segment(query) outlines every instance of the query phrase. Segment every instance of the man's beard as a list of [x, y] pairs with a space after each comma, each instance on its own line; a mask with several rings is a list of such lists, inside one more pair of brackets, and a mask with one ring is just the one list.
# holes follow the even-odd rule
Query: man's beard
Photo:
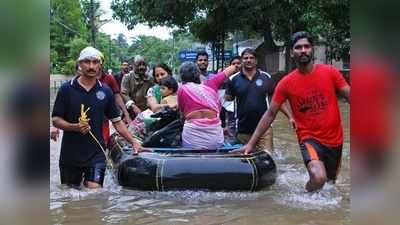
[[[303, 54], [303, 55], [299, 56], [296, 60], [298, 64], [302, 65], [306, 65], [310, 63], [312, 59], [312, 55], [307, 55]], [[305, 58], [304, 56], [306, 56], [306, 58], [307, 59], [303, 59], [301, 58]]]
[[209, 65], [203, 65], [199, 66], [200, 71], [206, 71], [208, 66]]

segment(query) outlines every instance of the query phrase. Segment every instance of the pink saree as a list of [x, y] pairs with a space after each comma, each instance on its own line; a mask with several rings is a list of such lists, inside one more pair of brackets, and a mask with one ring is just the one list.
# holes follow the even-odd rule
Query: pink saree
[[212, 119], [206, 119], [208, 118], [186, 120], [183, 128], [182, 137], [182, 146], [187, 148], [210, 149], [215, 149], [222, 146], [224, 141], [223, 131], [219, 117], [221, 106], [220, 100], [217, 92], [218, 88], [223, 82], [225, 78], [225, 75], [222, 71], [203, 84], [187, 83], [179, 87], [177, 95], [179, 108], [185, 116], [194, 111], [207, 110], [211, 110], [217, 112], [217, 117]]

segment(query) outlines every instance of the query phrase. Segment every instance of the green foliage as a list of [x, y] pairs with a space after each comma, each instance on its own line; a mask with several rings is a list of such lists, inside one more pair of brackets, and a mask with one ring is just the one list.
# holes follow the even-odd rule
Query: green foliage
[[71, 75], [75, 74], [75, 70], [76, 60], [72, 59], [68, 60], [65, 64], [65, 65], [60, 72], [62, 73], [60, 74]]
[[92, 46], [97, 47], [98, 47], [96, 39], [98, 35], [97, 35], [99, 28], [110, 21], [109, 19], [102, 19], [101, 17], [104, 13], [104, 11], [100, 8], [100, 4], [99, 0], [80, 0], [81, 4], [81, 7], [83, 14], [84, 21], [87, 28], [90, 32], [90, 42]]
[[69, 47], [69, 53], [68, 58], [73, 59], [77, 59], [79, 56], [81, 50], [89, 45], [87, 41], [84, 39], [78, 37], [73, 39], [72, 39], [67, 46]]
[[202, 1], [188, 0], [164, 0], [160, 1], [156, 0], [112, 0], [111, 9], [115, 11], [114, 17], [119, 19], [128, 26], [128, 29], [133, 29], [134, 26], [139, 23], [145, 23], [151, 26], [159, 25], [174, 26], [182, 28], [186, 27], [187, 22], [193, 20], [198, 11], [197, 4]]
[[[138, 36], [130, 46], [122, 34], [113, 39], [103, 33], [98, 32], [98, 28], [107, 21], [100, 19], [101, 12], [98, 6], [98, 0], [95, 0], [95, 29], [96, 47], [105, 54], [106, 61], [104, 65], [105, 69], [111, 68], [115, 73], [119, 68], [120, 62], [124, 59], [129, 59], [138, 54], [143, 55], [151, 65], [161, 62], [167, 63], [174, 69], [179, 67], [178, 52], [184, 49], [190, 49], [195, 41], [207, 42], [212, 43], [214, 47], [226, 46], [232, 36], [236, 41], [258, 36], [263, 36], [268, 48], [275, 49], [275, 41], [281, 41], [287, 45], [292, 33], [299, 30], [308, 30], [314, 35], [321, 38], [328, 47], [328, 58], [339, 59], [348, 53], [350, 44], [349, 19], [349, 0], [332, 0], [328, 1], [320, 0], [253, 0], [241, 1], [227, 0], [223, 1], [207, 0], [113, 0], [112, 5], [114, 16], [126, 24], [130, 29], [139, 23], [144, 23], [151, 26], [164, 25], [178, 29], [173, 32], [174, 39], [162, 40], [154, 37]], [[79, 51], [93, 41], [93, 31], [89, 13], [89, 6], [90, 0], [51, 0], [51, 10], [50, 35], [51, 43], [50, 56], [52, 64], [52, 73], [70, 72], [74, 61], [78, 57]]]
[[248, 0], [244, 1], [230, 0], [223, 1], [207, 0], [174, 1], [170, 0], [114, 0], [112, 6], [114, 17], [119, 19], [126, 24], [129, 28], [133, 28], [137, 23], [146, 23], [151, 26], [160, 25], [166, 25], [172, 27], [188, 28], [194, 36], [202, 41], [217, 44], [227, 39], [229, 33], [243, 33], [246, 39], [247, 34], [252, 35], [256, 33], [263, 37], [268, 48], [272, 49], [276, 48], [274, 40], [283, 42], [287, 44], [292, 33], [301, 30], [307, 30], [318, 37], [324, 38], [333, 58], [341, 58], [344, 53], [348, 52], [350, 43], [349, 20], [349, 0], [295, 0]]
[[80, 9], [80, 5], [79, 0], [71, 0], [67, 1], [61, 0], [51, 0], [50, 5], [51, 14], [50, 23], [50, 46], [52, 67], [51, 70], [52, 73], [62, 73], [67, 65], [67, 61], [71, 58], [70, 46], [73, 45], [73, 41], [75, 38], [86, 39], [87, 35], [87, 31], [84, 24], [83, 19], [82, 13]]
[[[92, 39], [90, 29], [91, 27], [88, 15], [89, 0], [71, 0], [67, 1], [61, 0], [51, 0], [50, 37], [50, 49], [51, 73], [55, 73], [72, 74], [74, 70], [75, 61], [78, 57], [80, 52], [84, 47], [88, 46]], [[103, 52], [107, 60], [104, 66], [106, 68], [111, 68], [115, 71], [119, 69], [120, 59], [127, 57], [128, 44], [121, 33], [116, 40], [111, 40], [111, 38], [105, 34], [97, 31], [99, 27], [108, 20], [100, 20], [101, 11], [99, 8], [98, 1], [95, 1], [95, 11], [96, 15], [95, 24], [96, 28], [95, 33], [97, 42], [96, 47]]]
[[54, 49], [50, 49], [50, 62], [51, 62], [53, 63], [52, 67], [54, 67], [54, 63], [59, 62], [58, 61], [58, 54], [56, 50]]
[[190, 34], [182, 32], [176, 32], [173, 39], [163, 40], [155, 37], [149, 36], [140, 36], [135, 39], [131, 45], [128, 50], [128, 55], [130, 59], [137, 55], [142, 55], [147, 61], [150, 66], [154, 65], [161, 62], [168, 64], [172, 69], [178, 68], [180, 63], [178, 59], [178, 52], [183, 49], [190, 49], [194, 39]]

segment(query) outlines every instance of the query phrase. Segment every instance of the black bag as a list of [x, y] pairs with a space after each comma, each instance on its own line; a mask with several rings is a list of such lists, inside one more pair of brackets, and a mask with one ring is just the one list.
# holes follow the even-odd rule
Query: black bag
[[183, 124], [181, 120], [177, 119], [167, 125], [161, 129], [154, 132], [145, 138], [142, 145], [144, 147], [154, 147], [167, 148], [180, 147], [182, 142], [181, 137], [182, 132], [183, 128]]
[[153, 118], [158, 118], [160, 119], [156, 121], [150, 125], [146, 128], [146, 132], [149, 136], [154, 132], [161, 129], [172, 122], [179, 118], [179, 112], [169, 107], [164, 107], [160, 112], [152, 114], [150, 117]]

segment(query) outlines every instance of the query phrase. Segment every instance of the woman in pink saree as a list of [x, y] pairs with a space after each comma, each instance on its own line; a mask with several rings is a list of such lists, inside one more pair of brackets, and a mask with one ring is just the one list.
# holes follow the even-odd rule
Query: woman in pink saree
[[184, 62], [180, 68], [180, 73], [183, 84], [179, 88], [177, 94], [178, 106], [185, 120], [182, 135], [182, 147], [200, 149], [215, 149], [222, 146], [224, 141], [223, 131], [219, 117], [221, 105], [218, 93], [218, 89], [223, 83], [225, 79], [233, 74], [235, 70], [235, 66], [229, 66], [223, 71], [213, 76], [209, 79], [200, 84], [200, 72], [196, 64], [189, 62]]

